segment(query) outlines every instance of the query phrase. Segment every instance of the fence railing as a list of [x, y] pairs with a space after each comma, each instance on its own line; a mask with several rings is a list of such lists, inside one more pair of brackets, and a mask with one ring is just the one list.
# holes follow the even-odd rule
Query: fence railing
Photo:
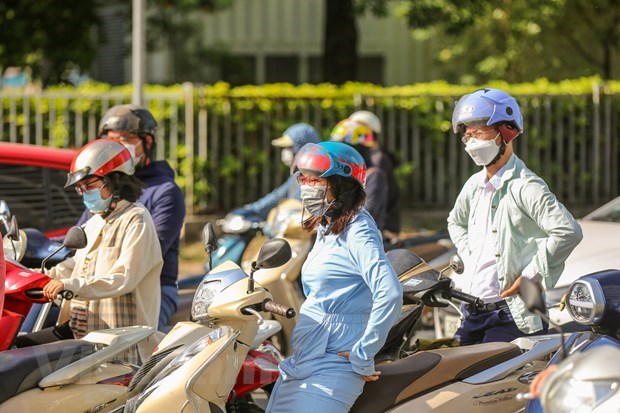
[[[156, 158], [168, 160], [178, 172], [177, 180], [185, 191], [189, 214], [229, 210], [261, 197], [284, 180], [288, 172], [279, 159], [279, 151], [270, 144], [290, 124], [303, 121], [312, 124], [326, 137], [336, 122], [355, 109], [364, 108], [374, 111], [383, 121], [382, 144], [397, 156], [400, 164], [398, 171], [405, 208], [445, 208], [452, 204], [465, 180], [475, 171], [475, 167], [450, 129], [450, 118], [457, 96], [400, 96], [391, 98], [357, 95], [339, 105], [331, 104], [322, 98], [271, 98], [268, 105], [263, 98], [231, 96], [212, 98], [187, 83], [179, 94], [147, 94], [145, 103], [160, 122], [156, 138]], [[615, 94], [599, 94], [595, 87], [593, 94], [575, 95], [539, 95], [517, 96], [525, 118], [525, 133], [515, 141], [515, 151], [531, 169], [544, 178], [561, 201], [569, 205], [597, 205], [619, 194], [619, 97]], [[79, 147], [96, 136], [98, 123], [103, 113], [112, 105], [129, 102], [130, 94], [83, 95], [68, 93], [43, 92], [35, 95], [0, 93], [0, 140], [63, 147]]]

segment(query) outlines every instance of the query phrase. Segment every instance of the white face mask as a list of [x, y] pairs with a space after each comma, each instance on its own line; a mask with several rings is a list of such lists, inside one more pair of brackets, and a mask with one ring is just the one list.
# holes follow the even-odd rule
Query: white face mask
[[302, 203], [307, 211], [314, 216], [319, 217], [324, 215], [332, 204], [330, 203], [326, 203], [327, 186], [320, 186], [300, 185]]
[[137, 167], [140, 163], [144, 155], [136, 156], [136, 148], [143, 143], [142, 142], [141, 140], [138, 144], [134, 144], [126, 143], [123, 144], [127, 149], [131, 155], [132, 159], [134, 163], [134, 167]]
[[475, 137], [468, 140], [465, 146], [465, 150], [478, 166], [485, 166], [492, 162], [499, 152], [500, 148], [496, 143], [496, 139], [500, 134], [498, 133], [493, 140], [477, 140]]
[[281, 159], [284, 164], [288, 167], [290, 167], [293, 161], [294, 157], [294, 156], [293, 152], [291, 148], [285, 148], [281, 150]]

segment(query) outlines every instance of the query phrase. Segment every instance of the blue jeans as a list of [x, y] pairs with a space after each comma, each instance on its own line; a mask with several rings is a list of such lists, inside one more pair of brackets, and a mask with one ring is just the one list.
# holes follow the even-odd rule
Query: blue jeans
[[178, 303], [178, 291], [176, 286], [168, 285], [161, 285], [161, 301], [159, 319], [158, 330], [162, 331], [167, 325], [170, 319], [177, 309]]

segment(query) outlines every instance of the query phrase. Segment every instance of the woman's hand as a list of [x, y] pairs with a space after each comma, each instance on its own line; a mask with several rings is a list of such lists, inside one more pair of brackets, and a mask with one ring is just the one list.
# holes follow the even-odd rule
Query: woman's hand
[[557, 368], [557, 364], [554, 364], [547, 367], [535, 376], [534, 380], [530, 383], [529, 391], [532, 398], [536, 398], [540, 396], [540, 391], [544, 382]]
[[[369, 382], [378, 380], [380, 375], [381, 375], [381, 372], [377, 371], [376, 371], [370, 375], [365, 376], [361, 374], [362, 379], [366, 382]], [[350, 352], [339, 352], [336, 354], [342, 357], [349, 358]]]
[[43, 292], [44, 296], [50, 300], [54, 300], [57, 296], [65, 287], [63, 282], [59, 280], [53, 279], [43, 288]]

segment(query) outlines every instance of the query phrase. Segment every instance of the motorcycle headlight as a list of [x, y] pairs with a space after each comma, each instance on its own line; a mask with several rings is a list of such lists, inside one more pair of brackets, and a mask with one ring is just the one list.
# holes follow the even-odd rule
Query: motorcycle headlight
[[618, 391], [620, 383], [615, 380], [606, 380], [586, 381], [574, 379], [568, 380], [557, 380], [551, 384], [542, 401], [543, 405], [545, 411], [561, 413], [590, 413], [599, 405], [608, 399]]
[[599, 284], [590, 282], [587, 280], [576, 280], [570, 287], [567, 294], [567, 308], [571, 317], [578, 323], [586, 325], [596, 325], [601, 322], [605, 305], [605, 300]]
[[238, 215], [228, 214], [221, 222], [221, 226], [223, 231], [227, 233], [235, 234], [244, 233], [248, 231], [252, 226], [252, 222], [247, 220], [242, 216]]
[[171, 361], [169, 365], [161, 371], [141, 393], [127, 401], [125, 408], [125, 413], [135, 413], [139, 407], [154, 391], [158, 389], [162, 382], [162, 380], [175, 372], [179, 368], [189, 360], [219, 339], [233, 332], [231, 327], [223, 326], [207, 334], [202, 338], [189, 346], [180, 354]]
[[274, 236], [279, 236], [283, 234], [290, 222], [301, 223], [301, 210], [296, 208], [294, 209], [283, 209], [279, 210], [269, 228], [270, 233]]
[[200, 321], [208, 319], [208, 310], [215, 297], [219, 294], [222, 289], [222, 281], [217, 279], [215, 280], [203, 280], [197, 289], [192, 303], [191, 314], [194, 320]]

